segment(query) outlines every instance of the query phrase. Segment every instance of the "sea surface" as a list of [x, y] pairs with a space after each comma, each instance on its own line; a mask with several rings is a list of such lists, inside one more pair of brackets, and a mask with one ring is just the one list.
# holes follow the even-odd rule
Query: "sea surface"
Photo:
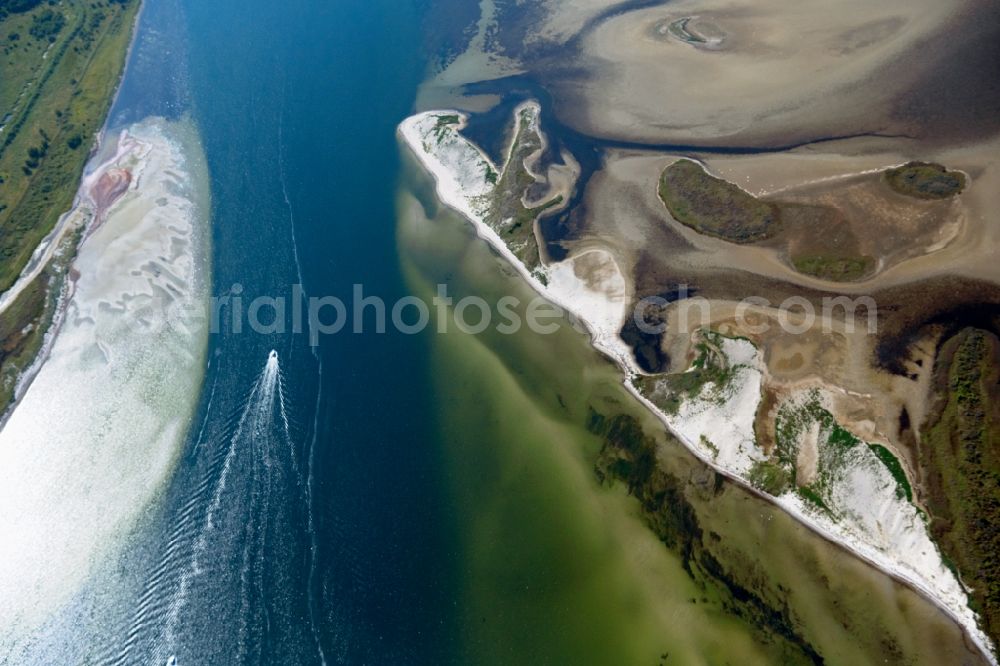
[[[665, 444], [662, 462], [686, 489], [680, 503], [698, 523], [696, 539], [712, 540], [726, 584], [698, 572], [678, 543], [663, 544], [647, 527], [623, 486], [599, 483], [593, 464], [604, 442], [586, 427], [595, 410], [630, 412], [646, 428], [654, 421], [629, 399], [617, 370], [565, 321], [556, 335], [436, 333], [439, 322], [423, 333], [379, 332], [374, 311], [352, 312], [358, 290], [391, 304], [405, 296], [431, 297], [442, 283], [456, 295], [531, 296], [526, 287], [458, 218], [435, 203], [432, 186], [397, 142], [395, 126], [410, 113], [427, 67], [424, 2], [400, 0], [211, 0], [146, 0], [134, 48], [109, 122], [111, 130], [158, 115], [195, 125], [207, 159], [211, 197], [213, 287], [220, 319], [211, 336], [198, 410], [175, 475], [117, 561], [105, 567], [79, 603], [81, 621], [46, 649], [39, 663], [193, 664], [770, 663], [802, 663], [813, 648], [844, 664], [925, 653], [929, 664], [961, 652], [958, 629], [922, 599], [819, 538], [771, 505], [714, 477], [677, 443]], [[337, 296], [352, 310], [349, 326], [310, 345], [310, 327], [294, 325], [294, 299]], [[797, 621], [782, 639], [747, 607], [756, 593], [791, 612]], [[287, 306], [279, 325], [250, 330], [247, 309], [260, 298], [283, 299]], [[487, 142], [489, 125], [503, 124], [500, 110], [471, 127]], [[276, 309], [266, 306], [259, 318], [269, 324]], [[564, 139], [585, 153], [580, 136]]]
[[[289, 309], [298, 289], [309, 295], [340, 297], [350, 305], [355, 284], [390, 303], [408, 293], [399, 272], [395, 238], [395, 196], [399, 154], [394, 128], [410, 111], [424, 68], [418, 9], [408, 2], [266, 2], [147, 0], [127, 74], [110, 120], [116, 126], [152, 115], [193, 118], [200, 130], [211, 177], [214, 295], [231, 299], [211, 340], [201, 406], [175, 480], [145, 535], [134, 568], [145, 571], [115, 654], [121, 663], [399, 663], [451, 661], [453, 537], [437, 458], [440, 446], [430, 392], [427, 340], [394, 332], [376, 333], [373, 312], [364, 335], [347, 330], [310, 344], [306, 326], [295, 332]], [[232, 324], [239, 297], [248, 306], [256, 297], [283, 298], [289, 303], [285, 329], [263, 334]]]

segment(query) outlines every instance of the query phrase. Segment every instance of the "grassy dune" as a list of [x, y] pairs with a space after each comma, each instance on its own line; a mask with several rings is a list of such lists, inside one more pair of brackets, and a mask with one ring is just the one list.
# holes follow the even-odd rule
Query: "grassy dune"
[[525, 193], [536, 181], [525, 165], [525, 161], [543, 147], [538, 132], [531, 129], [531, 110], [521, 109], [509, 153], [495, 183], [497, 187], [496, 200], [487, 221], [504, 239], [526, 266], [533, 271], [540, 267], [540, 252], [535, 235], [535, 221], [546, 210], [562, 203], [562, 196], [557, 196], [531, 208], [525, 207], [522, 199]]
[[964, 188], [966, 184], [965, 174], [949, 171], [943, 166], [939, 164], [913, 161], [899, 167], [886, 170], [884, 174], [886, 181], [892, 189], [901, 194], [921, 199], [935, 200], [948, 198], [959, 194]]

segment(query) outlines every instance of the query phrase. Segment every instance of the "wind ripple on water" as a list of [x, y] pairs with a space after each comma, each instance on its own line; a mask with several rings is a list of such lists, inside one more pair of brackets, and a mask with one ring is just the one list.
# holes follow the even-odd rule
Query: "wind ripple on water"
[[159, 561], [148, 573], [144, 590], [137, 599], [130, 624], [112, 664], [214, 663], [213, 655], [239, 663], [260, 661], [264, 653], [313, 643], [312, 627], [302, 626], [301, 617], [311, 617], [307, 590], [296, 589], [290, 568], [309, 554], [311, 542], [306, 491], [294, 443], [284, 384], [277, 353], [273, 351], [242, 404], [207, 436], [203, 429], [191, 452], [194, 459], [185, 497], [171, 513], [172, 529], [165, 535]]

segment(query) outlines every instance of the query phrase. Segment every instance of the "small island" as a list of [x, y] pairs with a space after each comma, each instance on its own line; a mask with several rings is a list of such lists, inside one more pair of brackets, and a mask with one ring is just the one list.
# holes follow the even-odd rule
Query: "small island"
[[828, 282], [845, 283], [869, 279], [892, 264], [933, 251], [955, 237], [962, 217], [950, 200], [966, 186], [966, 175], [935, 163], [911, 162], [901, 166], [854, 174], [850, 173], [770, 194], [751, 194], [734, 183], [711, 174], [701, 163], [682, 157], [668, 165], [659, 176], [657, 195], [674, 221], [706, 236], [740, 245], [755, 245], [777, 251], [781, 260], [796, 273]]
[[661, 175], [659, 186], [659, 195], [674, 219], [698, 232], [735, 243], [754, 243], [774, 236], [780, 228], [779, 212], [773, 204], [763, 202], [733, 184], [709, 174], [698, 164], [688, 159], [681, 159], [668, 166]]
[[966, 183], [965, 175], [957, 171], [948, 171], [943, 165], [917, 161], [912, 161], [902, 166], [889, 169], [884, 172], [886, 181], [893, 190], [901, 194], [919, 199], [936, 200], [945, 199], [955, 196], [964, 190]]

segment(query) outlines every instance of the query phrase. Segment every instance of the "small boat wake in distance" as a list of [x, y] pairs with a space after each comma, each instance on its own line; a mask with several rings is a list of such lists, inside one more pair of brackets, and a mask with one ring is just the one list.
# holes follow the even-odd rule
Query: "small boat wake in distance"
[[134, 607], [130, 624], [112, 663], [120, 664], [242, 663], [259, 659], [263, 653], [309, 643], [310, 627], [300, 619], [308, 616], [307, 590], [297, 590], [289, 567], [308, 555], [309, 537], [304, 512], [305, 492], [285, 399], [285, 391], [277, 351], [271, 350], [264, 367], [239, 408], [214, 433], [203, 433], [204, 441], [195, 443], [192, 471], [172, 510], [159, 561], [147, 574], [145, 586]]

